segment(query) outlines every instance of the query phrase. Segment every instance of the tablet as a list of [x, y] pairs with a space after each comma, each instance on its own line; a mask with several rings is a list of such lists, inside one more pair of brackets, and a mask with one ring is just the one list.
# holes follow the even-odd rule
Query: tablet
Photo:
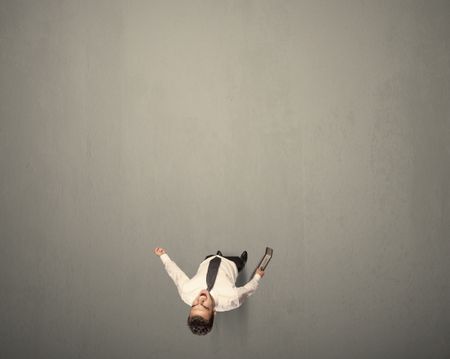
[[273, 249], [269, 247], [266, 247], [266, 250], [264, 255], [258, 265], [257, 268], [259, 268], [264, 271], [271, 259], [273, 254]]

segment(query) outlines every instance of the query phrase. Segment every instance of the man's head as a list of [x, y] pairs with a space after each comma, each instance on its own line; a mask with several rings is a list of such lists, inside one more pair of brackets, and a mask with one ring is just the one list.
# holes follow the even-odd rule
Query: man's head
[[195, 299], [192, 304], [191, 308], [187, 322], [193, 334], [202, 335], [208, 334], [211, 330], [213, 325], [215, 312], [214, 307], [215, 307], [215, 303], [214, 299], [207, 290], [202, 290]]

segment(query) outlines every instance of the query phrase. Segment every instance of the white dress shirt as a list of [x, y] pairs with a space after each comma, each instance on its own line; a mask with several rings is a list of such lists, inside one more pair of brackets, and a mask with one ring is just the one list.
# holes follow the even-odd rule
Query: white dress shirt
[[[240, 307], [247, 297], [252, 295], [258, 287], [261, 276], [256, 272], [254, 276], [247, 284], [241, 287], [236, 287], [235, 284], [238, 273], [237, 267], [235, 263], [221, 256], [218, 256], [222, 258], [214, 286], [210, 293], [215, 302], [215, 310], [218, 312], [228, 311]], [[200, 264], [196, 274], [190, 279], [166, 253], [160, 256], [167, 272], [174, 282], [181, 298], [187, 305], [191, 306], [194, 300], [198, 295], [200, 291], [207, 288], [206, 279], [209, 263], [216, 256], [212, 256], [206, 259]]]

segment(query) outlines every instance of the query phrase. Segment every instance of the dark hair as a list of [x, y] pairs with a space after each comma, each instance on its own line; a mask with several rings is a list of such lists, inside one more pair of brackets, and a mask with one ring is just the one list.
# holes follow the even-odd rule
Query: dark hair
[[188, 317], [187, 323], [189, 327], [193, 334], [200, 335], [204, 335], [208, 334], [211, 330], [214, 322], [214, 313], [212, 313], [209, 320], [207, 320], [200, 316], [196, 316]]

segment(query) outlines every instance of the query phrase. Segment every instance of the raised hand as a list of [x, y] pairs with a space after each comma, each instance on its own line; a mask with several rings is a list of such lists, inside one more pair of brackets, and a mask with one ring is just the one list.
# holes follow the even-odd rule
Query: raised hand
[[261, 277], [262, 278], [264, 276], [265, 272], [259, 268], [256, 269], [256, 273], [258, 273]]
[[160, 247], [156, 247], [154, 250], [155, 255], [160, 256], [166, 253], [166, 250], [165, 249]]

